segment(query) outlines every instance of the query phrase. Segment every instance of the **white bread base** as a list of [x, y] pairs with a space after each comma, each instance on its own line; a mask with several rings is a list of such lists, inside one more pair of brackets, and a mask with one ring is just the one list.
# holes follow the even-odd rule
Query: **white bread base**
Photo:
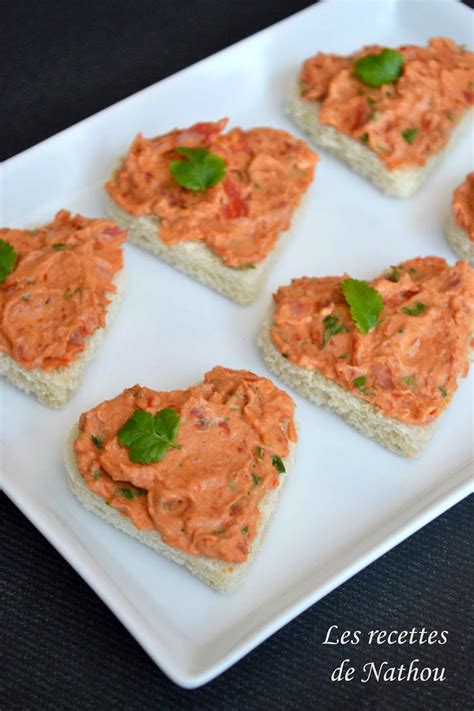
[[40, 368], [26, 369], [7, 354], [0, 353], [0, 375], [4, 376], [9, 382], [28, 393], [35, 395], [40, 402], [52, 408], [60, 408], [64, 407], [80, 385], [88, 362], [93, 358], [117, 312], [125, 286], [125, 275], [122, 268], [115, 276], [113, 281], [116, 287], [116, 292], [109, 294], [110, 301], [106, 313], [106, 324], [104, 328], [97, 329], [91, 336], [87, 337], [85, 347], [68, 366], [52, 370], [44, 370]]
[[87, 486], [77, 467], [73, 446], [78, 430], [75, 425], [68, 439], [65, 452], [65, 460], [68, 476], [68, 483], [72, 492], [84, 507], [118, 529], [150, 547], [158, 553], [180, 565], [184, 566], [194, 575], [202, 581], [219, 592], [229, 592], [243, 581], [263, 542], [273, 515], [284, 489], [293, 464], [295, 445], [290, 443], [290, 453], [284, 461], [286, 473], [280, 475], [280, 485], [277, 489], [269, 490], [259, 505], [261, 514], [258, 530], [247, 561], [241, 564], [229, 563], [214, 558], [192, 555], [166, 544], [157, 530], [139, 530], [127, 516], [106, 503], [104, 499], [90, 490]]
[[327, 150], [345, 162], [358, 174], [368, 179], [385, 193], [397, 197], [408, 197], [414, 194], [423, 184], [439, 162], [444, 153], [449, 151], [471, 121], [473, 112], [468, 111], [466, 116], [454, 129], [446, 146], [437, 154], [428, 160], [424, 166], [418, 166], [389, 170], [375, 152], [359, 141], [352, 138], [341, 132], [332, 126], [320, 122], [319, 115], [320, 102], [302, 99], [300, 95], [300, 86], [298, 81], [293, 83], [286, 104], [286, 112], [298, 127], [310, 136], [316, 145]]
[[125, 211], [111, 199], [107, 197], [107, 211], [111, 218], [128, 231], [128, 240], [158, 257], [191, 277], [238, 303], [244, 305], [249, 303], [254, 299], [261, 288], [271, 265], [284, 240], [280, 234], [277, 245], [265, 259], [249, 269], [227, 267], [218, 256], [203, 242], [191, 241], [168, 245], [162, 241], [159, 235], [160, 218], [151, 216], [134, 216]]
[[318, 405], [334, 411], [367, 437], [371, 438], [394, 453], [408, 457], [418, 456], [429, 441], [436, 425], [436, 421], [426, 425], [410, 425], [388, 416], [363, 399], [359, 398], [335, 382], [319, 372], [297, 366], [284, 357], [272, 342], [270, 331], [273, 320], [273, 305], [263, 325], [259, 339], [259, 343], [265, 363], [282, 381], [300, 394]]
[[468, 261], [472, 267], [474, 264], [474, 242], [470, 240], [469, 236], [457, 223], [452, 206], [446, 218], [444, 225], [445, 233], [454, 251], [460, 258]]

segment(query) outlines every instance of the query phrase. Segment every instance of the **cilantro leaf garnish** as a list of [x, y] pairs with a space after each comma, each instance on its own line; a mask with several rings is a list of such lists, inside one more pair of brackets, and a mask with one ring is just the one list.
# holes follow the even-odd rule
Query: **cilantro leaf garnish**
[[334, 316], [328, 315], [323, 320], [324, 331], [323, 332], [323, 342], [321, 348], [322, 351], [333, 336], [343, 332], [347, 332], [347, 328], [344, 324], [339, 322], [339, 318]]
[[5, 241], [0, 239], [0, 283], [3, 283], [9, 274], [12, 272], [15, 265], [17, 256], [15, 251], [12, 245]]
[[272, 457], [272, 463], [278, 472], [279, 473], [285, 473], [286, 471], [284, 464], [282, 460], [279, 456], [275, 455], [273, 456]]
[[363, 82], [369, 86], [378, 87], [388, 83], [392, 83], [400, 76], [404, 63], [404, 59], [402, 54], [394, 50], [385, 48], [379, 54], [369, 54], [357, 60], [354, 65], [353, 74]]
[[403, 313], [404, 313], [410, 316], [416, 316], [420, 315], [426, 311], [426, 307], [423, 303], [419, 302], [416, 302], [415, 306], [413, 308], [405, 307], [402, 308]]
[[350, 308], [351, 315], [357, 329], [366, 335], [378, 322], [379, 317], [383, 309], [383, 300], [379, 292], [365, 281], [349, 278], [343, 282], [342, 287], [343, 295]]
[[194, 191], [202, 191], [206, 190], [220, 182], [226, 176], [226, 163], [222, 158], [212, 153], [206, 148], [199, 147], [195, 148], [177, 147], [176, 152], [186, 158], [186, 160], [174, 160], [170, 162], [170, 169], [171, 173], [177, 182], [184, 188]]
[[122, 445], [128, 447], [130, 461], [143, 464], [160, 461], [171, 447], [179, 449], [182, 447], [174, 441], [178, 433], [180, 420], [180, 416], [175, 409], [168, 407], [159, 411], [154, 415], [138, 407], [118, 432], [118, 442]]
[[412, 144], [414, 142], [419, 131], [419, 129], [415, 127], [411, 127], [401, 132], [401, 136], [408, 144]]

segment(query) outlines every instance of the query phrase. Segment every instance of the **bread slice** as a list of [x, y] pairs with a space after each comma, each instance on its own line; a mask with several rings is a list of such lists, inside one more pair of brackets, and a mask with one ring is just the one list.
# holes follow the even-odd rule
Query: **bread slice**
[[472, 267], [474, 265], [474, 243], [466, 232], [458, 224], [455, 218], [454, 210], [451, 206], [445, 221], [444, 226], [445, 233], [454, 251], [460, 258], [468, 261]]
[[130, 518], [105, 502], [103, 498], [91, 491], [87, 486], [77, 467], [73, 446], [78, 431], [77, 426], [74, 426], [68, 439], [65, 452], [65, 459], [69, 488], [84, 507], [121, 531], [136, 539], [177, 564], [185, 566], [190, 572], [202, 581], [219, 592], [229, 592], [242, 582], [262, 545], [271, 520], [284, 489], [293, 463], [295, 446], [290, 441], [290, 453], [284, 461], [286, 473], [280, 475], [280, 486], [276, 489], [269, 490], [260, 503], [260, 518], [259, 527], [247, 561], [240, 564], [224, 562], [218, 559], [190, 554], [166, 544], [158, 531], [140, 530], [136, 528]]
[[342, 417], [365, 436], [373, 439], [396, 454], [411, 457], [418, 455], [430, 440], [437, 421], [424, 425], [410, 425], [383, 414], [369, 403], [356, 396], [318, 371], [306, 369], [290, 363], [273, 344], [270, 333], [272, 325], [274, 308], [273, 304], [264, 322], [259, 338], [259, 343], [265, 363], [283, 382], [316, 404], [332, 410]]
[[160, 219], [152, 216], [134, 216], [125, 211], [110, 198], [107, 198], [107, 212], [121, 227], [128, 230], [128, 240], [151, 253], [202, 283], [238, 303], [244, 305], [250, 303], [260, 290], [270, 267], [282, 246], [283, 238], [280, 234], [277, 246], [267, 257], [252, 268], [234, 268], [226, 266], [218, 256], [203, 242], [193, 241], [168, 245], [159, 237]]
[[90, 336], [85, 339], [86, 343], [85, 347], [68, 366], [52, 370], [44, 370], [40, 368], [26, 369], [7, 354], [0, 353], [0, 375], [4, 376], [9, 382], [28, 393], [34, 394], [40, 402], [52, 408], [63, 408], [79, 386], [88, 362], [92, 359], [99, 347], [105, 335], [106, 330], [112, 322], [116, 314], [124, 290], [125, 282], [124, 270], [123, 269], [115, 275], [113, 282], [117, 290], [109, 295], [110, 301], [106, 313], [106, 327], [98, 329]]
[[358, 174], [368, 179], [384, 192], [395, 197], [408, 197], [414, 194], [423, 184], [439, 162], [444, 154], [451, 149], [459, 137], [472, 121], [473, 111], [468, 111], [466, 116], [454, 129], [446, 146], [437, 154], [429, 159], [425, 165], [389, 170], [375, 152], [360, 142], [348, 136], [332, 126], [322, 123], [319, 118], [319, 110], [320, 102], [312, 100], [303, 100], [300, 95], [300, 84], [298, 79], [291, 87], [285, 108], [287, 113], [298, 127], [304, 132], [309, 135], [316, 145], [327, 150], [345, 162]]

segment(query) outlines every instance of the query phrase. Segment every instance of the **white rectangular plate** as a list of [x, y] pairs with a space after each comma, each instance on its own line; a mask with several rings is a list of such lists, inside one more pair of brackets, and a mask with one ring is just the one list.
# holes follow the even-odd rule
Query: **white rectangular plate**
[[[193, 383], [217, 363], [269, 375], [256, 348], [256, 335], [273, 290], [301, 274], [339, 274], [346, 271], [360, 278], [372, 278], [387, 266], [417, 255], [437, 254], [455, 261], [441, 231], [452, 190], [469, 169], [469, 136], [465, 136], [420, 193], [408, 201], [386, 197], [327, 154], [322, 153], [317, 175], [288, 246], [258, 300], [251, 307], [240, 308], [131, 245], [126, 247], [127, 294], [117, 319], [77, 395], [62, 412], [51, 411], [3, 382], [2, 386], [4, 486], [9, 496], [101, 597], [157, 663], [178, 685], [193, 688], [213, 678], [314, 602], [466, 495], [469, 487], [471, 393], [469, 381], [463, 381], [424, 456], [411, 462], [392, 454], [357, 433], [337, 417], [295, 396], [300, 435], [296, 466], [264, 546], [245, 583], [233, 595], [219, 595], [170, 562], [86, 512], [68, 491], [63, 464], [63, 446], [67, 433], [82, 411], [138, 382], [159, 389], [181, 388]], [[286, 88], [303, 59], [319, 50], [345, 53], [372, 42], [390, 45], [425, 42], [432, 36], [447, 35], [462, 43], [469, 43], [469, 9], [450, 1], [329, 2], [314, 6], [107, 109], [4, 163], [3, 224], [26, 227], [49, 220], [63, 206], [91, 216], [104, 214], [103, 181], [117, 157], [125, 152], [136, 131], [149, 136], [197, 121], [229, 116], [233, 125], [268, 125], [293, 130], [281, 109]]]

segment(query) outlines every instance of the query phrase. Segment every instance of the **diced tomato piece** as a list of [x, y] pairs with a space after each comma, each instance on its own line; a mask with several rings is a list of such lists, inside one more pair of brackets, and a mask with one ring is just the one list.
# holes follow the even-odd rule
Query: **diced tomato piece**
[[238, 188], [234, 182], [227, 175], [223, 181], [223, 186], [227, 196], [228, 196], [228, 201], [223, 208], [223, 216], [227, 219], [232, 219], [247, 216], [248, 212], [247, 206], [244, 201]]

